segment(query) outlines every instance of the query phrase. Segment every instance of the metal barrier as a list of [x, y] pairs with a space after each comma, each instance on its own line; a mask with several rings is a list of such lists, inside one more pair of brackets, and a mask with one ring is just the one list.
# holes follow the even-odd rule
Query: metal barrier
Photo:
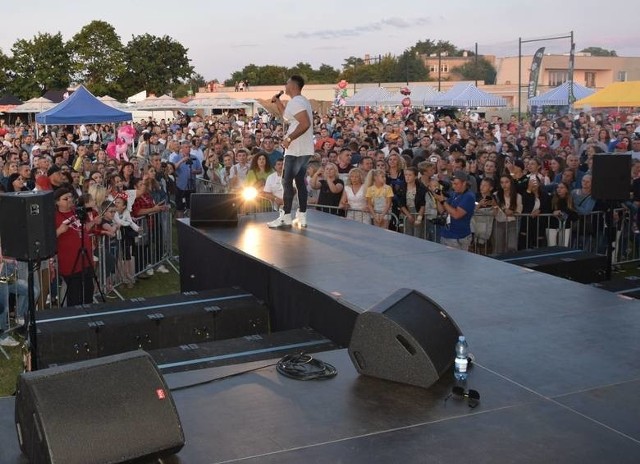
[[[136, 277], [152, 273], [160, 266], [171, 267], [176, 273], [178, 271], [171, 260], [173, 256], [172, 250], [173, 240], [172, 215], [171, 210], [147, 215], [134, 219], [140, 228], [138, 237], [134, 239], [130, 238], [121, 230], [115, 238], [104, 235], [98, 237], [95, 251], [97, 258], [97, 264], [94, 269], [101, 289], [106, 296], [123, 298], [117, 288], [122, 285], [132, 286]], [[100, 294], [96, 293], [95, 297], [99, 299]]]
[[[551, 214], [518, 214], [506, 221], [507, 217], [497, 218], [491, 209], [475, 211], [471, 225], [473, 238], [470, 250], [477, 253], [490, 256], [520, 250], [559, 245], [598, 254], [606, 254], [607, 244], [606, 212], [600, 211], [579, 215], [577, 219], [570, 223]], [[640, 232], [634, 220], [634, 212], [625, 207], [614, 210], [613, 226], [615, 230], [615, 237], [613, 241], [613, 264], [623, 264], [640, 260]], [[443, 218], [425, 218], [422, 223], [416, 224], [414, 214], [413, 221], [402, 215], [403, 233], [433, 241], [439, 241], [439, 231], [445, 226]]]
[[224, 184], [199, 177], [196, 177], [196, 193], [224, 193], [228, 192], [228, 187]]

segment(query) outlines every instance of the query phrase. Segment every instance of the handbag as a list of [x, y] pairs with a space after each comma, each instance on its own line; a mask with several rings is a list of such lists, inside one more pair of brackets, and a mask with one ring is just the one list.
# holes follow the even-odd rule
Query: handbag
[[134, 240], [140, 235], [130, 226], [123, 226], [122, 229], [124, 237], [129, 240]]

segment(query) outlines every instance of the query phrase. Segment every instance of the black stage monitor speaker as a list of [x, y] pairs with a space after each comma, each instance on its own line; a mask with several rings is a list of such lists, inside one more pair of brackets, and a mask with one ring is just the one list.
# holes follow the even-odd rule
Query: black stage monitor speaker
[[629, 200], [630, 196], [631, 176], [631, 154], [598, 154], [593, 157], [592, 173], [592, 196], [597, 199], [602, 200]]
[[170, 391], [151, 357], [144, 350], [126, 353], [27, 373], [19, 375], [15, 404], [15, 417], [20, 447], [32, 464], [46, 463], [63, 464], [117, 463], [143, 459], [155, 459], [176, 453], [184, 446], [184, 434]]
[[423, 294], [411, 289], [400, 289], [367, 311], [358, 315], [348, 350], [352, 361], [360, 374], [366, 375], [427, 388], [437, 381], [440, 377], [452, 364], [455, 358], [455, 347], [460, 331], [458, 327], [443, 308]]
[[191, 195], [190, 216], [190, 224], [195, 227], [206, 226], [237, 226], [240, 199], [238, 193], [199, 193]]
[[0, 194], [0, 236], [3, 254], [21, 261], [38, 260], [51, 257], [56, 254], [57, 248], [55, 225], [55, 206], [52, 192], [15, 192]]

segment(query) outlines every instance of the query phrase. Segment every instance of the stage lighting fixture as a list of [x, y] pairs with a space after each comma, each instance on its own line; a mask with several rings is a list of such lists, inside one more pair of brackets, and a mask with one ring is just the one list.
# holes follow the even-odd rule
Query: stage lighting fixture
[[242, 197], [245, 202], [247, 201], [251, 201], [255, 200], [258, 195], [258, 192], [256, 188], [252, 187], [245, 187], [242, 191]]

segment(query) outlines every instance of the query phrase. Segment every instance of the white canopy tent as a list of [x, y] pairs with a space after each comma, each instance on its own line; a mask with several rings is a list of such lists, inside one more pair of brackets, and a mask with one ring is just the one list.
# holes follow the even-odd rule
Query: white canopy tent
[[383, 87], [368, 87], [363, 89], [345, 100], [345, 106], [353, 107], [362, 106], [380, 106], [385, 104], [383, 102], [392, 100], [392, 94]]
[[29, 100], [21, 105], [18, 105], [14, 108], [8, 111], [8, 113], [40, 113], [52, 108], [57, 105], [50, 100], [46, 98], [42, 97], [34, 98]]

